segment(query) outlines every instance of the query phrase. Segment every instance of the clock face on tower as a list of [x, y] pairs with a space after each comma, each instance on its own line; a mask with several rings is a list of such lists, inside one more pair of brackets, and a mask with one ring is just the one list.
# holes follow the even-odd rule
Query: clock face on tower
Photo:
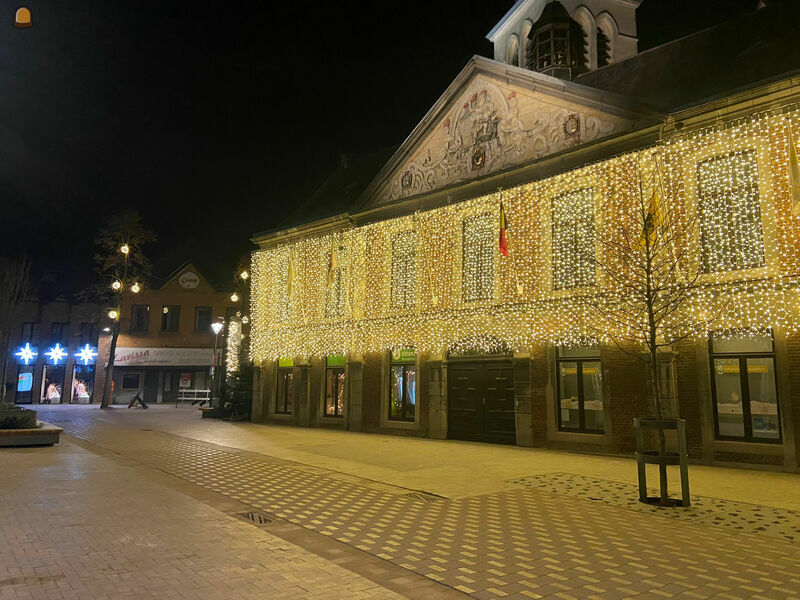
[[577, 115], [572, 115], [568, 116], [564, 124], [564, 131], [567, 136], [573, 136], [578, 132], [580, 128], [580, 123]]

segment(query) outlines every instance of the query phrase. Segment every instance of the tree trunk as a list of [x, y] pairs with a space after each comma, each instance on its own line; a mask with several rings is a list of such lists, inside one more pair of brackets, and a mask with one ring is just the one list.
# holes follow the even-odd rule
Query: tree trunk
[[[659, 449], [659, 456], [663, 457], [666, 456], [666, 436], [662, 425], [663, 421], [663, 410], [660, 393], [660, 388], [657, 355], [657, 348], [653, 345], [650, 352], [651, 376], [656, 409], [656, 413], [658, 425]], [[661, 464], [659, 468], [660, 498], [660, 505], [665, 506], [669, 505], [668, 494], [667, 465]]]
[[111, 396], [112, 390], [113, 376], [115, 353], [119, 332], [119, 322], [115, 321], [112, 330], [112, 337], [110, 346], [109, 357], [106, 369], [106, 377], [104, 385], [104, 389], [100, 407], [102, 409], [107, 409], [113, 400]]

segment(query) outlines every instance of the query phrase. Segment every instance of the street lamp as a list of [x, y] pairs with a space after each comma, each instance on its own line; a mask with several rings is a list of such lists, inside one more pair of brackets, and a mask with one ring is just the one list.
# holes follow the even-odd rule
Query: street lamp
[[[223, 322], [217, 321], [211, 324], [211, 329], [215, 336], [214, 353], [212, 367], [212, 380], [210, 404], [213, 406], [213, 398], [216, 387], [216, 376], [218, 357], [218, 336], [224, 326]], [[218, 397], [218, 399], [218, 406], [222, 405]]]

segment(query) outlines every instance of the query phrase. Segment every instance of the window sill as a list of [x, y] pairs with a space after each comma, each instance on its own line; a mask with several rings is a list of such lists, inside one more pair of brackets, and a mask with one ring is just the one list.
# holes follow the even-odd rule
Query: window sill
[[600, 445], [611, 445], [610, 437], [605, 433], [597, 433], [575, 432], [555, 430], [548, 433], [548, 441], [575, 443], [588, 443]]
[[419, 426], [416, 421], [410, 421], [392, 420], [385, 417], [382, 421], [381, 426], [384, 428], [394, 429], [417, 430]]
[[773, 455], [778, 455], [783, 456], [784, 450], [782, 441], [778, 441], [773, 443], [725, 440], [714, 440], [712, 448], [714, 452], [728, 452], [744, 454]]

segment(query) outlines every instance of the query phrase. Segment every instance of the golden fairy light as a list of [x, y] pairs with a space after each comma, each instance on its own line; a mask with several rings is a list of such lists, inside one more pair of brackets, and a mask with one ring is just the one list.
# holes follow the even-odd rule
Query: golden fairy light
[[600, 322], [584, 300], [588, 297], [612, 307], [619, 303], [624, 285], [612, 286], [593, 261], [597, 253], [635, 218], [634, 191], [625, 173], [631, 163], [659, 155], [660, 183], [668, 208], [678, 215], [696, 214], [698, 234], [685, 243], [696, 244], [702, 261], [702, 277], [685, 302], [666, 325], [664, 335], [675, 336], [781, 328], [790, 332], [800, 330], [798, 283], [800, 272], [800, 224], [793, 214], [791, 171], [791, 140], [800, 140], [800, 111], [794, 106], [671, 138], [654, 147], [616, 157], [502, 192], [510, 256], [502, 256], [497, 245], [501, 192], [436, 209], [264, 247], [252, 255], [251, 352], [255, 361], [345, 353], [369, 353], [413, 346], [418, 352], [440, 352], [479, 342], [485, 351], [497, 346], [520, 351], [541, 344], [604, 343], [630, 325]]

